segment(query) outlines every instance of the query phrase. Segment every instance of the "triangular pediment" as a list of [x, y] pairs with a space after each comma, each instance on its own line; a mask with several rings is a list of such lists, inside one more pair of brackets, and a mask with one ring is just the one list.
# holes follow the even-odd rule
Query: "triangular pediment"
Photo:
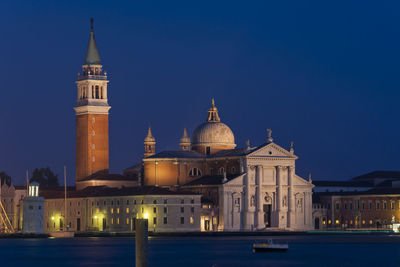
[[249, 154], [247, 155], [250, 157], [275, 157], [290, 158], [297, 159], [297, 156], [291, 153], [285, 149], [274, 143], [267, 143], [257, 148]]

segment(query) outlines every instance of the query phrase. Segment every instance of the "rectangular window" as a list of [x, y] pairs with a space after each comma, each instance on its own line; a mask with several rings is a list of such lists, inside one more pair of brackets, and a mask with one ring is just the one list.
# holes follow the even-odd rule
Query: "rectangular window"
[[349, 207], [351, 211], [353, 207], [353, 203], [351, 202], [350, 201], [349, 206]]
[[184, 199], [181, 199], [181, 204], [184, 204]]
[[164, 213], [167, 213], [167, 207], [164, 207]]
[[164, 199], [164, 204], [167, 204], [167, 199]]
[[194, 207], [191, 207], [191, 212], [194, 213]]
[[117, 214], [119, 214], [120, 210], [121, 209], [117, 208]]
[[378, 200], [376, 203], [376, 210], [379, 210], [380, 208], [380, 203]]
[[391, 209], [394, 210], [395, 209], [395, 205], [394, 201], [391, 201]]
[[365, 207], [365, 202], [362, 202], [362, 208], [364, 211]]
[[194, 204], [194, 199], [191, 199], [191, 204]]
[[126, 213], [129, 214], [129, 208], [126, 208]]
[[156, 213], [157, 212], [157, 208], [155, 207], [153, 207], [153, 213]]
[[180, 223], [183, 224], [184, 224], [184, 217], [180, 217]]
[[194, 217], [192, 215], [190, 218], [190, 224], [193, 224], [194, 222]]
[[114, 209], [112, 207], [110, 210], [111, 214], [115, 213], [114, 212]]
[[369, 208], [371, 211], [372, 207], [372, 202], [370, 200], [369, 204]]
[[111, 220], [111, 224], [114, 224], [114, 221], [112, 217]]
[[344, 209], [347, 210], [347, 203], [345, 201], [344, 205]]
[[387, 205], [386, 201], [383, 201], [383, 208], [385, 211], [387, 207], [386, 203]]
[[167, 217], [164, 217], [163, 222], [165, 224], [167, 224]]
[[331, 206], [329, 202], [328, 204], [327, 207], [328, 205], [328, 210], [332, 209], [331, 208]]
[[119, 218], [117, 218], [117, 224], [119, 224]]
[[336, 210], [339, 210], [340, 206], [339, 202], [336, 202]]
[[182, 214], [183, 212], [184, 214], [184, 207], [182, 207], [180, 209]]
[[157, 218], [155, 216], [153, 219], [153, 224], [156, 225], [157, 223]]
[[126, 224], [129, 224], [129, 220], [130, 222], [129, 218], [126, 218]]

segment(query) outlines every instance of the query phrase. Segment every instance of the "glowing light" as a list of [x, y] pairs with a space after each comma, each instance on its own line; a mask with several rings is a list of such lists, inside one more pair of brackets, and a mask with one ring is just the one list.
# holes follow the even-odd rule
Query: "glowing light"
[[144, 213], [144, 219], [148, 219], [149, 216], [148, 213]]
[[94, 218], [97, 219], [98, 217], [99, 216], [95, 215]]
[[54, 221], [55, 219], [54, 215], [53, 217], [50, 218]]

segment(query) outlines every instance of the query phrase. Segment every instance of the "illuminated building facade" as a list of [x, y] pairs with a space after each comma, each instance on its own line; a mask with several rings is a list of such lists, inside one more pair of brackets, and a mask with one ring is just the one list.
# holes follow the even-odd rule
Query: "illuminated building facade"
[[135, 230], [134, 222], [136, 218], [147, 218], [149, 223], [149, 231], [158, 232], [185, 232], [200, 231], [200, 209], [201, 195], [188, 192], [173, 192], [167, 189], [155, 187], [133, 187], [120, 189], [103, 187], [89, 187], [79, 191], [72, 191], [68, 192], [67, 207], [67, 217], [64, 216], [64, 199], [63, 192], [48, 192], [46, 196], [45, 205], [45, 232], [52, 232], [66, 229], [77, 232], [131, 232]]
[[390, 228], [393, 223], [400, 223], [400, 172], [392, 171], [375, 171], [351, 179], [347, 181], [325, 181], [315, 182], [316, 185], [313, 202], [313, 223], [315, 229], [367, 229]]
[[144, 177], [143, 181], [145, 185], [179, 188], [202, 194], [204, 199], [210, 200], [213, 204], [204, 204], [201, 228], [205, 230], [236, 231], [266, 230], [270, 229], [293, 230], [305, 230], [312, 229], [312, 183], [295, 174], [295, 162], [298, 158], [294, 153], [293, 144], [288, 151], [274, 143], [269, 129], [266, 143], [252, 148], [249, 143], [246, 148], [236, 148], [234, 135], [231, 129], [221, 121], [217, 108], [213, 100], [206, 121], [195, 129], [190, 140], [185, 129], [179, 144], [180, 150], [174, 151], [162, 151], [156, 154], [147, 156], [143, 161]]

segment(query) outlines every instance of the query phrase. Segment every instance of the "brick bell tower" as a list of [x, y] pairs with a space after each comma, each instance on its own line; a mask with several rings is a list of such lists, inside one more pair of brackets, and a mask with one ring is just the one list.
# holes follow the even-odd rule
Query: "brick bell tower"
[[108, 173], [109, 165], [109, 147], [108, 124], [108, 116], [110, 107], [107, 99], [107, 73], [102, 70], [102, 66], [94, 35], [93, 26], [93, 19], [91, 19], [91, 30], [85, 59], [82, 68], [82, 75], [78, 73], [77, 88], [77, 104], [74, 108], [76, 115], [76, 181], [78, 182], [90, 175], [99, 172], [103, 172]]

